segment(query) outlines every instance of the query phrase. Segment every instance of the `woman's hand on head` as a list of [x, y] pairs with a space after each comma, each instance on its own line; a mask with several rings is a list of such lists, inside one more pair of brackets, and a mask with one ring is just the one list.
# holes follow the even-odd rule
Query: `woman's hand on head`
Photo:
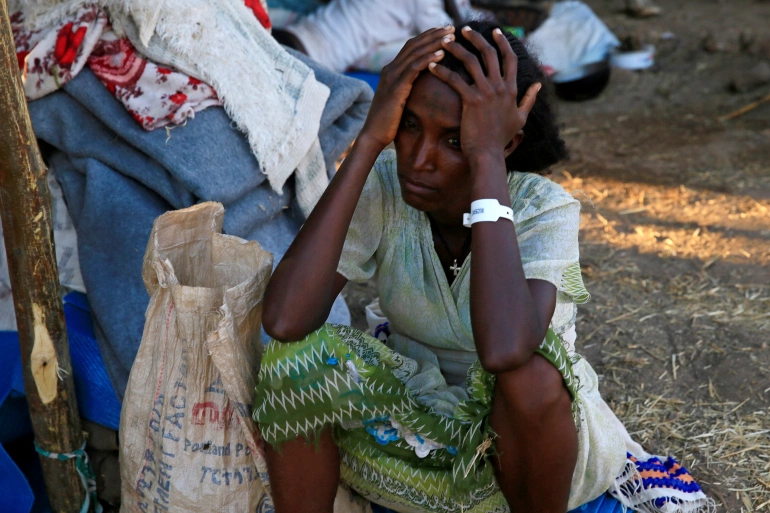
[[493, 37], [502, 55], [502, 69], [496, 51], [481, 34], [464, 26], [461, 33], [481, 54], [486, 68], [485, 74], [476, 56], [455, 41], [442, 42], [442, 47], [463, 63], [474, 83], [469, 85], [459, 74], [441, 65], [429, 64], [429, 70], [446, 83], [460, 95], [462, 104], [461, 133], [461, 148], [468, 159], [489, 153], [506, 155], [505, 150], [510, 147], [510, 143], [520, 138], [528, 117], [542, 84], [532, 84], [519, 104], [517, 100], [517, 70], [518, 60], [509, 42], [500, 29], [493, 30]]
[[370, 107], [365, 124], [360, 133], [359, 138], [366, 138], [384, 147], [394, 140], [401, 121], [404, 108], [414, 82], [422, 71], [428, 69], [429, 64], [439, 62], [445, 55], [443, 47], [444, 41], [454, 41], [455, 27], [447, 26], [429, 30], [409, 40], [392, 62], [383, 68], [378, 86]]

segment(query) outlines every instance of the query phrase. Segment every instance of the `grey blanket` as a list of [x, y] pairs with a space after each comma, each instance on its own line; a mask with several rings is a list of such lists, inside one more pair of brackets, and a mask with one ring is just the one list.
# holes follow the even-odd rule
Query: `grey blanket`
[[[145, 132], [87, 68], [59, 91], [29, 104], [31, 118], [37, 137], [55, 148], [48, 161], [61, 185], [78, 235], [78, 248], [82, 272], [108, 372], [121, 398], [142, 336], [144, 315], [149, 299], [141, 277], [142, 260], [154, 218], [169, 210], [184, 208], [201, 201], [221, 201], [226, 209], [224, 232], [257, 242], [276, 255], [276, 262], [282, 257], [304, 220], [294, 200], [291, 179], [280, 195], [271, 190], [243, 134], [234, 128], [223, 108], [209, 108], [200, 112], [184, 126]], [[356, 136], [363, 123], [373, 93], [367, 84], [326, 70], [303, 58], [314, 70], [317, 78], [332, 90], [321, 121], [320, 139], [328, 169], [332, 172], [337, 158]], [[339, 297], [329, 320], [349, 323], [349, 312]]]

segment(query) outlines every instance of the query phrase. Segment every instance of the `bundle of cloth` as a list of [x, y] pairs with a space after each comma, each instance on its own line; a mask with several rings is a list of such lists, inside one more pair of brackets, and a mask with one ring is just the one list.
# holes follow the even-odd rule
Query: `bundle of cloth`
[[[12, 28], [34, 131], [45, 151], [49, 169], [59, 183], [77, 235], [77, 246], [83, 289], [87, 291], [102, 354], [116, 390], [121, 398], [141, 337], [148, 297], [141, 279], [142, 259], [154, 218], [169, 210], [184, 208], [202, 201], [218, 201], [226, 206], [225, 233], [256, 241], [280, 259], [324, 190], [340, 156], [356, 136], [365, 118], [373, 91], [363, 82], [339, 75], [279, 45], [270, 35], [270, 23], [265, 4], [255, 0], [11, 0]], [[329, 319], [343, 323], [349, 322], [349, 312], [340, 297]]]

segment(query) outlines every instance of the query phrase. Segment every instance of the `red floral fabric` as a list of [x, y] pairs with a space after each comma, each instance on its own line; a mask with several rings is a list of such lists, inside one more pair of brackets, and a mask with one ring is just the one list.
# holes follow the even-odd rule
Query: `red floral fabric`
[[271, 22], [265, 7], [259, 0], [244, 0], [246, 6], [251, 9], [254, 14], [263, 27], [269, 30], [271, 27]]
[[[171, 124], [180, 124], [200, 110], [222, 104], [214, 89], [200, 80], [167, 67], [157, 65], [140, 55], [126, 37], [118, 38], [109, 24], [106, 13], [93, 3], [83, 7], [70, 19], [46, 30], [29, 30], [25, 28], [23, 14], [17, 11], [10, 16], [19, 67], [21, 71], [27, 99], [33, 100], [55, 91], [74, 78], [86, 64], [145, 130], [153, 130]], [[243, 0], [265, 29], [270, 29], [271, 24], [264, 5], [258, 0]]]
[[89, 57], [87, 63], [91, 70], [146, 130], [151, 130], [171, 124], [181, 124], [189, 117], [194, 117], [195, 113], [210, 106], [222, 105], [213, 88], [199, 80], [184, 74], [148, 61], [138, 54], [127, 38], [118, 38], [110, 31], [105, 33]]
[[46, 30], [28, 31], [23, 26], [23, 17], [21, 13], [12, 14], [11, 21], [18, 62], [20, 67], [27, 97], [32, 100], [42, 97], [56, 90], [71, 80], [85, 65], [88, 57], [101, 37], [108, 20], [105, 12], [93, 4], [82, 8], [77, 12], [73, 19]]

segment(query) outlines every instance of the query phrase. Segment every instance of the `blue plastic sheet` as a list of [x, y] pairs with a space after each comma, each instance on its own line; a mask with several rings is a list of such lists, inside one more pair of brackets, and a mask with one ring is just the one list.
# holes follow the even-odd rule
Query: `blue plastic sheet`
[[367, 83], [372, 89], [372, 90], [376, 91], [380, 78], [380, 74], [366, 71], [349, 71], [344, 74], [347, 76], [361, 80]]
[[25, 401], [22, 395], [18, 389], [19, 385], [18, 379], [21, 375], [20, 349], [15, 331], [12, 335], [5, 333], [0, 333], [0, 350], [4, 356], [0, 360], [0, 477], [0, 511], [7, 513], [27, 513], [31, 510], [34, 500], [34, 495], [25, 475], [6, 451], [4, 445], [17, 439], [30, 431], [31, 427]]
[[[47, 511], [47, 507], [38, 460], [29, 436], [32, 430], [24, 394], [20, 349], [17, 332], [0, 332], [0, 388], [0, 513], [28, 513], [32, 511]], [[65, 297], [64, 309], [68, 335], [71, 363], [80, 417], [115, 430], [119, 427], [121, 404], [109, 378], [93, 332], [89, 305], [84, 294], [73, 292]], [[13, 458], [8, 454], [13, 443]]]
[[73, 292], [65, 297], [64, 309], [70, 348], [70, 353], [79, 411], [81, 417], [114, 430], [119, 430], [121, 403], [107, 373], [92, 326], [91, 311], [86, 297], [83, 293]]

